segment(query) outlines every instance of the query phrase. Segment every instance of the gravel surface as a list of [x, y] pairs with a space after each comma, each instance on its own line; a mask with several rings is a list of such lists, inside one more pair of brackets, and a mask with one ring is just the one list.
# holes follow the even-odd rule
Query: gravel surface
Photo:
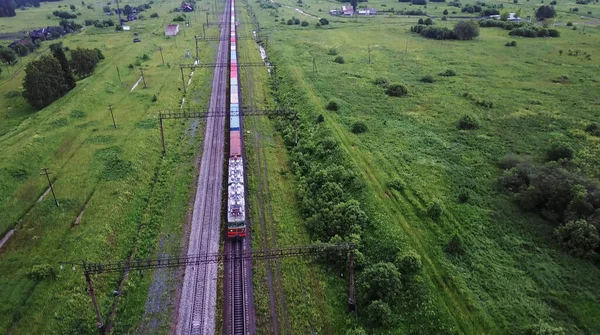
[[[219, 251], [219, 228], [221, 220], [221, 205], [224, 152], [224, 117], [209, 117], [207, 121], [203, 152], [193, 212], [192, 225], [188, 247], [188, 255], [215, 253]], [[215, 318], [217, 291], [217, 264], [203, 264], [186, 267], [184, 281], [182, 288], [176, 334], [215, 334]], [[227, 67], [216, 67], [213, 78], [210, 109], [214, 111], [226, 109]], [[228, 62], [228, 25], [224, 24], [221, 29], [221, 38], [217, 54], [217, 62]], [[227, 9], [221, 19], [226, 23], [229, 19], [229, 12]]]

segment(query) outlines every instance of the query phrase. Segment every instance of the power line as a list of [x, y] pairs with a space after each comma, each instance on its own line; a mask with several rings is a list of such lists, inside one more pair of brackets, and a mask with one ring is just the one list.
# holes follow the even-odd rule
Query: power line
[[109, 106], [109, 110], [111, 114], [112, 119], [114, 128], [117, 129], [117, 127], [114, 116], [113, 109], [114, 105], [112, 104], [107, 105]]

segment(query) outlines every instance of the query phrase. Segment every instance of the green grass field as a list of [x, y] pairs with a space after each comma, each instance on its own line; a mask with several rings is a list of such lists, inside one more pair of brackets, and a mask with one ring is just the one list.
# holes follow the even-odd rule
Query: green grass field
[[[0, 333], [29, 334], [93, 333], [95, 319], [80, 268], [59, 270], [59, 261], [103, 261], [123, 259], [127, 257], [150, 257], [159, 252], [178, 256], [181, 236], [191, 194], [194, 160], [202, 137], [202, 122], [197, 127], [193, 121], [165, 121], [167, 156], [162, 158], [157, 116], [159, 110], [178, 110], [183, 95], [179, 64], [193, 62], [184, 56], [186, 46], [194, 53], [194, 35], [202, 33], [200, 22], [206, 19], [204, 12], [191, 15], [191, 27], [186, 28], [182, 22], [178, 38], [165, 38], [163, 30], [175, 15], [168, 12], [181, 3], [176, 1], [156, 1], [145, 14], [146, 19], [132, 22], [130, 32], [115, 32], [113, 28], [88, 28], [80, 33], [60, 39], [67, 47], [100, 48], [105, 56], [93, 75], [77, 82], [77, 87], [62, 98], [41, 111], [32, 111], [20, 94], [25, 64], [48, 51], [48, 40], [35, 53], [23, 58], [7, 72], [5, 67], [0, 80], [0, 141], [4, 158], [0, 164], [0, 234], [15, 228], [15, 233], [2, 249], [0, 259]], [[128, 333], [139, 327], [152, 274], [131, 273], [119, 298], [116, 311], [115, 333]], [[80, 7], [80, 1], [42, 3], [41, 8], [19, 11], [14, 18], [0, 18], [0, 32], [6, 33], [58, 24], [58, 19], [45, 18], [60, 5], [67, 8], [72, 3]], [[203, 107], [208, 100], [212, 71], [197, 69], [186, 97], [186, 106]], [[93, 276], [102, 314], [106, 321], [115, 300], [111, 292], [119, 287], [120, 274]], [[58, 279], [36, 282], [25, 275], [36, 264], [48, 264], [56, 270]], [[38, 174], [41, 167], [49, 167], [60, 206], [55, 209], [51, 194], [38, 203], [37, 198], [48, 188], [46, 180]], [[96, 11], [80, 8], [81, 15], [76, 21], [103, 18], [102, 7], [94, 4]], [[213, 61], [215, 45], [205, 44], [200, 47], [200, 60]], [[169, 330], [170, 310], [164, 310], [162, 328], [151, 331]], [[144, 69], [146, 88], [141, 84], [131, 93], [131, 88], [140, 77], [140, 67]], [[114, 104], [117, 130], [113, 126], [107, 104]], [[87, 203], [81, 222], [76, 226], [72, 225]], [[142, 43], [133, 43], [134, 32], [138, 33]], [[148, 18], [152, 12], [160, 13], [158, 19]], [[163, 47], [164, 65], [159, 50]], [[216, 33], [216, 27], [207, 32]]]
[[[596, 25], [587, 25], [584, 31], [559, 26], [561, 37], [554, 39], [513, 38], [499, 28], [482, 28], [479, 39], [471, 41], [436, 41], [405, 33], [417, 18], [379, 16], [367, 18], [334, 18], [324, 13], [340, 4], [333, 2], [303, 1], [302, 11], [328, 18], [331, 25], [315, 29], [316, 20], [299, 13], [295, 2], [282, 1], [279, 10], [261, 9], [253, 2], [264, 33], [269, 35], [269, 56], [284, 72], [308, 98], [302, 105], [324, 115], [326, 122], [355, 166], [366, 186], [362, 202], [375, 219], [363, 238], [376, 258], [399, 249], [412, 248], [421, 256], [424, 266], [423, 279], [430, 295], [431, 319], [425, 310], [398, 316], [401, 321], [394, 333], [428, 333], [426, 323], [435, 320], [447, 331], [459, 333], [524, 333], [530, 327], [543, 323], [563, 328], [566, 333], [598, 333], [598, 269], [592, 262], [571, 257], [554, 242], [551, 226], [535, 215], [522, 212], [511, 199], [496, 190], [496, 181], [502, 172], [495, 164], [508, 153], [525, 155], [540, 160], [553, 141], [565, 142], [576, 149], [576, 162], [587, 176], [598, 179], [598, 140], [582, 131], [588, 123], [599, 120], [595, 111], [599, 97], [597, 77], [600, 31]], [[380, 76], [408, 86], [409, 96], [402, 98], [390, 98], [372, 81]], [[448, 258], [442, 250], [455, 231], [463, 237], [467, 252], [462, 258]], [[558, 21], [589, 22], [568, 11], [568, 7], [580, 7], [579, 13], [596, 10], [596, 4], [581, 6], [574, 3], [560, 3]], [[455, 123], [464, 114], [476, 115], [481, 121], [480, 130], [458, 131]], [[438, 222], [428, 218], [425, 212], [433, 200], [441, 201], [445, 213]], [[290, 26], [276, 22], [293, 16], [310, 22], [310, 27]], [[350, 133], [350, 125], [357, 120], [366, 122], [369, 132], [358, 135]], [[406, 186], [402, 193], [388, 188], [387, 182], [400, 178]], [[407, 4], [387, 2], [370, 2], [362, 5], [401, 8]], [[522, 16], [531, 15], [540, 2], [524, 2]], [[336, 64], [328, 53], [332, 47], [346, 59], [345, 64]], [[471, 190], [471, 199], [465, 204], [458, 203], [458, 196], [463, 189]], [[568, 50], [591, 53], [592, 60], [566, 55]], [[342, 106], [336, 113], [323, 108], [331, 100], [337, 100]], [[430, 3], [426, 11], [443, 11], [446, 5]], [[492, 101], [494, 107], [486, 110], [473, 100]], [[442, 77], [437, 74], [449, 69], [458, 72], [456, 77]], [[432, 75], [436, 81], [430, 84], [419, 81], [424, 75]], [[517, 48], [506, 48], [504, 43], [517, 40]], [[435, 24], [452, 26], [453, 22], [444, 23], [436, 20]], [[313, 54], [318, 72], [313, 72]], [[371, 47], [371, 65], [367, 50]], [[504, 2], [509, 10], [514, 4]]]

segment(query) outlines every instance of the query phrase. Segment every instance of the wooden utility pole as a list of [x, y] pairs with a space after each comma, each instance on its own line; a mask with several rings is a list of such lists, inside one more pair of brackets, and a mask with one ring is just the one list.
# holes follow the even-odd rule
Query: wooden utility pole
[[184, 77], [183, 68], [180, 68], [181, 72], [182, 83], [184, 92], [185, 95], [186, 92], [186, 86]]
[[357, 314], [355, 299], [354, 275], [354, 250], [350, 248], [349, 261], [349, 281], [350, 281], [349, 285], [349, 290], [348, 307], [350, 312], [354, 312], [356, 316]]
[[121, 26], [122, 25], [121, 16], [121, 11], [119, 7], [119, 2], [120, 1], [116, 0], [117, 10], [119, 21], [117, 25], [117, 26]]
[[163, 121], [162, 116], [161, 118], [159, 114], [159, 121], [161, 136], [162, 148], [162, 152], [163, 158], [166, 154], [165, 142], [163, 126]]
[[159, 47], [159, 50], [161, 55], [162, 65], [164, 65], [164, 60], [162, 51], [162, 47]]
[[119, 69], [117, 65], [116, 64], [116, 68], [118, 76], [120, 83], [122, 82]]
[[409, 35], [407, 30], [406, 35], [406, 41], [405, 54], [407, 54], [408, 44], [408, 39]]
[[148, 88], [147, 87], [145, 80], [144, 74], [143, 72], [143, 68], [140, 68], [142, 79], [144, 84], [144, 88]]
[[[198, 42], [198, 38], [195, 34], [194, 38], [195, 36], [196, 52], [196, 62], [198, 62], [199, 58], [199, 53]], [[204, 28], [203, 26], [203, 30], [204, 32]]]
[[371, 48], [369, 44], [368, 49], [368, 63], [371, 64]]
[[55, 202], [56, 207], [58, 208], [59, 206], [59, 204], [56, 198], [55, 192], [54, 191], [52, 182], [50, 180], [49, 175], [48, 168], [42, 168], [43, 173], [40, 173], [40, 175], [45, 175], [46, 177]]
[[206, 15], [206, 24], [208, 27], [209, 23], [209, 14], [207, 10]]
[[97, 328], [103, 330], [104, 326], [99, 308], [94, 292], [89, 272], [85, 272], [85, 278], [88, 285], [88, 288], [91, 299], [96, 313], [97, 321], [97, 325], [96, 323]]
[[107, 105], [109, 106], [109, 110], [111, 114], [112, 119], [114, 128], [117, 129], [117, 128], [113, 112], [113, 109], [114, 105], [112, 104]]
[[313, 73], [317, 73], [318, 72], [317, 68], [316, 63], [315, 55], [313, 53]]

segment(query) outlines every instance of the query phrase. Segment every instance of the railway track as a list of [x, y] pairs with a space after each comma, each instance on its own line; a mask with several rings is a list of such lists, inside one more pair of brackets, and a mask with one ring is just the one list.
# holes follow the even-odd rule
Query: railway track
[[246, 309], [244, 295], [244, 261], [242, 257], [243, 247], [243, 243], [240, 241], [236, 241], [233, 245], [233, 252], [235, 253], [236, 259], [232, 265], [233, 269], [233, 274], [231, 282], [232, 319], [233, 320], [232, 329], [232, 333], [235, 335], [241, 335], [246, 334]]
[[[224, 136], [225, 116], [207, 119], [203, 152], [192, 217], [192, 226], [188, 246], [188, 255], [219, 252], [220, 233], [224, 146]], [[215, 319], [218, 269], [216, 264], [199, 264], [185, 269], [184, 279], [178, 311], [178, 318], [176, 334], [215, 334]], [[210, 110], [222, 110], [226, 108], [227, 96], [227, 68], [217, 66], [213, 75]], [[228, 58], [228, 41], [219, 41], [216, 62], [226, 62]], [[225, 23], [221, 31], [221, 37], [228, 37], [228, 31], [227, 27], [230, 19], [230, 7], [227, 2], [221, 21]]]

